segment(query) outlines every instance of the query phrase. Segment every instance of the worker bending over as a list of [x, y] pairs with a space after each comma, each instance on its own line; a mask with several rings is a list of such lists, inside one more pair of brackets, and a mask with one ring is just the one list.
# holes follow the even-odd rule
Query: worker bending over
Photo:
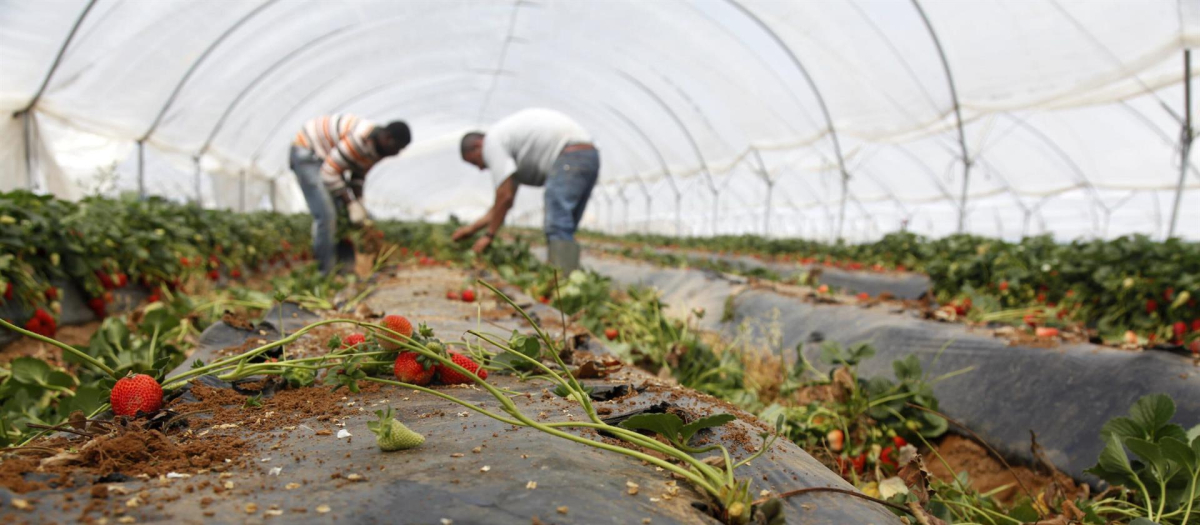
[[549, 263], [568, 273], [579, 267], [580, 250], [574, 238], [591, 193], [598, 177], [599, 155], [588, 132], [566, 115], [549, 109], [532, 108], [517, 112], [497, 122], [486, 132], [469, 132], [463, 136], [460, 147], [462, 159], [482, 170], [488, 168], [500, 183], [496, 190], [494, 204], [484, 216], [472, 224], [458, 228], [451, 238], [456, 241], [469, 237], [484, 228], [486, 232], [472, 247], [478, 253], [488, 247], [501, 227], [513, 203], [519, 185], [544, 186], [544, 229], [547, 240]]
[[[335, 265], [348, 263], [353, 267], [354, 247], [335, 247], [338, 205], [343, 206], [351, 224], [359, 225], [367, 220], [367, 213], [362, 203], [365, 178], [373, 166], [383, 158], [396, 155], [411, 142], [410, 128], [402, 121], [391, 122], [385, 128], [353, 115], [343, 114], [318, 117], [307, 122], [295, 137], [290, 150], [290, 166], [296, 177], [313, 218], [313, 251], [322, 273], [327, 275], [335, 270]], [[348, 181], [345, 175], [348, 171], [350, 175]]]

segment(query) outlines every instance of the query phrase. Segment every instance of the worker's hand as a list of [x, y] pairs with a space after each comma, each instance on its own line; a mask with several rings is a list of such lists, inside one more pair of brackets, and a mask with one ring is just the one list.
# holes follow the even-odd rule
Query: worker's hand
[[362, 204], [358, 201], [350, 201], [347, 205], [347, 210], [350, 222], [355, 225], [362, 225], [367, 219], [367, 213]]
[[485, 235], [477, 240], [474, 244], [472, 248], [475, 253], [480, 254], [489, 247], [493, 239], [492, 235]]
[[454, 231], [451, 237], [452, 241], [456, 242], [466, 238], [474, 233], [470, 228], [470, 226], [462, 226]]

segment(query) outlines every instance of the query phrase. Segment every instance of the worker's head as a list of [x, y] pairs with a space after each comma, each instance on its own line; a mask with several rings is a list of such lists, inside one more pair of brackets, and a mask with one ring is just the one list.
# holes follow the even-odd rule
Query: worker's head
[[394, 121], [383, 127], [377, 127], [371, 134], [371, 138], [378, 153], [384, 157], [396, 155], [411, 142], [411, 133], [407, 124], [402, 121]]
[[464, 161], [476, 166], [481, 170], [486, 169], [486, 165], [483, 158], [483, 143], [485, 136], [483, 132], [473, 131], [467, 133], [461, 138], [460, 149], [461, 156]]

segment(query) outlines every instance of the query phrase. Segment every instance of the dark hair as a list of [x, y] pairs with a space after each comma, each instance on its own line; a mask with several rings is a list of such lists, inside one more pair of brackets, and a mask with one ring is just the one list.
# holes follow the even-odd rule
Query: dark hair
[[411, 132], [409, 126], [403, 121], [393, 121], [386, 126], [385, 128], [387, 132], [393, 139], [398, 146], [399, 149], [406, 147], [411, 143]]
[[[389, 124], [385, 127], [376, 127], [371, 134], [371, 138], [378, 150], [379, 154], [386, 157], [396, 155], [411, 142], [411, 136], [409, 128], [407, 124], [401, 121], [396, 121]], [[388, 140], [384, 143], [383, 139], [386, 134]]]
[[467, 153], [478, 145], [480, 141], [482, 141], [484, 137], [484, 133], [477, 131], [472, 131], [465, 134], [462, 138], [460, 144], [460, 153], [464, 158]]

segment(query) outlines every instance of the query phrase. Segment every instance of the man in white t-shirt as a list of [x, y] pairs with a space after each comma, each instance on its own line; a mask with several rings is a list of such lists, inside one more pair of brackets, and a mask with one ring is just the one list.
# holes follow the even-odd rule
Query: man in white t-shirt
[[458, 241], [486, 228], [485, 234], [475, 242], [473, 248], [477, 253], [485, 250], [501, 227], [513, 203], [518, 185], [545, 186], [545, 209], [544, 230], [547, 238], [549, 262], [567, 273], [579, 267], [579, 248], [574, 236], [598, 177], [599, 155], [588, 132], [566, 115], [549, 109], [532, 108], [520, 111], [495, 123], [487, 133], [471, 132], [464, 135], [461, 142], [461, 155], [464, 161], [492, 172], [501, 183], [496, 190], [494, 205], [482, 218], [455, 231], [451, 239]]

